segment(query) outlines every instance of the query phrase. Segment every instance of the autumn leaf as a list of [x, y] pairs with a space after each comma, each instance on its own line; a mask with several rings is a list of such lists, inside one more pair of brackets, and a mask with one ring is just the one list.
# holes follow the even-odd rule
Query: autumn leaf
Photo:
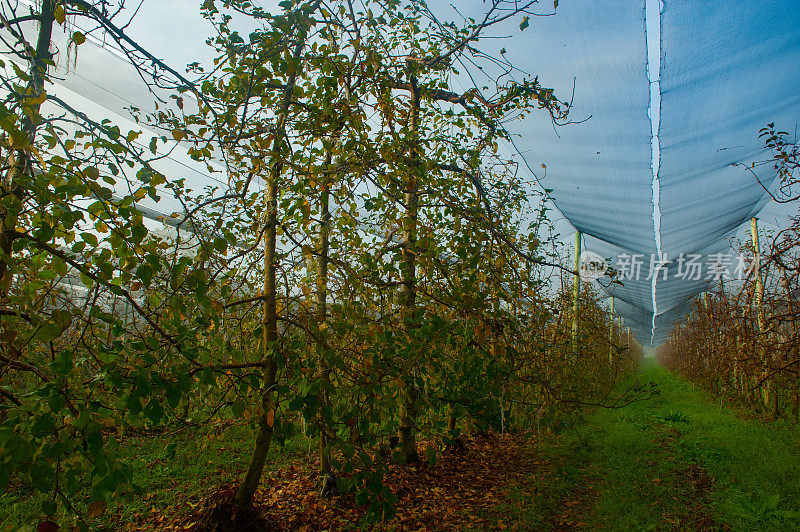
[[59, 25], [63, 25], [66, 20], [66, 15], [64, 7], [62, 5], [58, 5], [54, 11], [54, 18]]

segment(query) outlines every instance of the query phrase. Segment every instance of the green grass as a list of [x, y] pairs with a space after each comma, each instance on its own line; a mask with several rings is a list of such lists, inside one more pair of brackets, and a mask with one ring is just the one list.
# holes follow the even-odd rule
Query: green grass
[[767, 423], [737, 417], [736, 410], [718, 405], [712, 397], [650, 361], [634, 378], [644, 382], [653, 381], [659, 385], [660, 396], [615, 410], [599, 410], [557, 444], [544, 449], [556, 467], [554, 479], [543, 476], [532, 502], [540, 515], [559, 511], [556, 507], [575, 490], [591, 486], [593, 492], [585, 507], [586, 519], [592, 528], [620, 530], [643, 530], [721, 528], [727, 526], [734, 530], [800, 530], [800, 431], [796, 425], [780, 421]]
[[[135, 521], [140, 517], [177, 506], [186, 511], [186, 504], [199, 499], [220, 484], [240, 480], [245, 470], [254, 439], [249, 428], [244, 426], [231, 426], [224, 430], [199, 433], [195, 427], [171, 429], [163, 433], [153, 433], [127, 437], [119, 447], [118, 458], [132, 468], [133, 473], [132, 484], [135, 488], [126, 490], [110, 500], [104, 517], [86, 521], [93, 527], [116, 529], [122, 524]], [[0, 495], [0, 530], [33, 530], [42, 516], [40, 508], [44, 495], [31, 493], [24, 488], [18, 487]], [[272, 445], [270, 463], [279, 467], [287, 461], [294, 461], [299, 453], [307, 451], [305, 437], [299, 436], [286, 442], [284, 447]], [[71, 523], [73, 519], [62, 512], [58, 517], [60, 524]], [[78, 501], [77, 508], [85, 508], [91, 501], [87, 494], [85, 500]]]

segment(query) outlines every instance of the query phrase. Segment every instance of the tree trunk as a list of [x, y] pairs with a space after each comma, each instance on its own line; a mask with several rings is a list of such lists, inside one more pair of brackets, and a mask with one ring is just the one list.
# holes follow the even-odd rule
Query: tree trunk
[[456, 409], [455, 405], [451, 403], [448, 416], [448, 431], [452, 433], [455, 429], [457, 420]]
[[[37, 101], [44, 90], [44, 83], [48, 68], [48, 62], [53, 58], [50, 52], [55, 6], [55, 0], [42, 0], [39, 18], [40, 23], [35, 52], [31, 56], [31, 65], [27, 99]], [[4, 305], [5, 300], [13, 284], [13, 269], [8, 267], [13, 264], [12, 249], [19, 213], [12, 204], [10, 211], [4, 207], [11, 202], [0, 202], [0, 305]], [[4, 163], [10, 166], [10, 171], [0, 179], [0, 197], [11, 196], [16, 197], [17, 203], [21, 205], [26, 192], [20, 183], [22, 177], [31, 172], [31, 157], [24, 147], [14, 151]], [[36, 138], [36, 130], [38, 125], [34, 117], [39, 116], [41, 101], [28, 106], [30, 110], [21, 117], [22, 129], [26, 134], [26, 140], [32, 148]], [[4, 405], [0, 410], [0, 423], [6, 422], [8, 411]], [[5, 405], [14, 403], [3, 395], [0, 399], [0, 404]], [[3, 328], [10, 326], [8, 319], [2, 321]]]
[[[789, 307], [791, 317], [789, 321], [790, 346], [794, 346], [798, 336], [796, 320], [797, 314], [792, 293], [790, 281], [785, 268], [781, 268], [783, 283]], [[800, 422], [800, 379], [796, 370], [797, 366], [795, 366], [795, 370], [790, 373], [790, 378], [793, 384], [793, 397], [792, 416], [796, 422]], [[792, 356], [797, 357], [798, 355], [796, 348], [790, 347], [787, 353], [786, 360], [789, 361]]]
[[[336, 479], [332, 472], [330, 461], [329, 434], [324, 411], [329, 404], [330, 376], [330, 370], [327, 361], [327, 347], [325, 339], [326, 330], [324, 326], [327, 316], [328, 263], [330, 224], [329, 200], [330, 196], [330, 183], [326, 174], [323, 178], [320, 196], [319, 253], [317, 262], [316, 321], [318, 335], [316, 341], [319, 387], [318, 400], [319, 404], [318, 421], [318, 427], [320, 432], [319, 449], [320, 464], [319, 469], [319, 487], [320, 495], [324, 497], [331, 496], [337, 492]], [[330, 166], [332, 157], [330, 151], [327, 152], [325, 164], [326, 173]]]
[[[418, 129], [420, 94], [416, 77], [411, 71], [411, 104], [409, 126], [411, 167], [406, 181], [405, 202], [405, 212], [403, 228], [402, 279], [402, 313], [403, 327], [409, 342], [409, 350], [417, 349], [412, 333], [415, 328], [416, 286], [416, 240], [418, 205], [417, 181], [420, 168], [419, 160]], [[414, 463], [419, 461], [416, 443], [418, 387], [416, 383], [415, 359], [417, 354], [414, 352], [411, 372], [404, 381], [399, 412], [400, 423], [399, 430], [399, 446], [404, 463]], [[414, 66], [409, 65], [410, 72]]]
[[269, 205], [266, 217], [265, 246], [264, 258], [265, 278], [262, 335], [262, 350], [264, 361], [261, 406], [262, 411], [259, 420], [259, 427], [253, 451], [246, 475], [235, 496], [236, 503], [243, 506], [250, 506], [261, 478], [272, 438], [276, 413], [276, 404], [274, 389], [276, 384], [277, 366], [274, 351], [278, 337], [277, 331], [276, 278], [275, 265], [278, 187], [276, 181], [272, 180], [269, 185]]
[[[770, 358], [769, 354], [761, 347], [762, 337], [765, 331], [765, 321], [763, 305], [764, 287], [762, 276], [760, 272], [760, 247], [757, 218], [751, 218], [751, 238], [754, 256], [755, 284], [754, 290], [757, 331], [756, 340], [756, 352], [762, 366], [762, 377], [764, 377], [769, 373]], [[767, 379], [762, 382], [760, 388], [760, 398], [766, 411], [770, 406], [770, 381]]]
[[268, 204], [265, 218], [264, 281], [264, 295], [262, 337], [262, 352], [264, 361], [261, 404], [262, 410], [259, 420], [259, 427], [252, 456], [244, 479], [237, 491], [234, 499], [237, 504], [243, 506], [250, 506], [262, 475], [272, 438], [276, 414], [276, 400], [274, 391], [276, 383], [277, 369], [276, 353], [278, 336], [277, 322], [276, 261], [278, 182], [283, 166], [282, 152], [286, 138], [286, 126], [287, 116], [296, 81], [300, 58], [306, 39], [306, 29], [301, 29], [294, 49], [290, 70], [276, 119], [276, 123], [271, 154], [271, 165], [268, 183]]
[[[48, 62], [53, 59], [50, 50], [55, 12], [56, 0], [42, 0], [39, 18], [39, 33], [37, 37], [36, 49], [32, 52], [30, 78], [28, 85], [29, 95], [26, 99], [38, 102], [43, 91], [48, 68]], [[0, 249], [2, 253], [0, 260], [0, 298], [5, 298], [13, 283], [13, 274], [7, 261], [11, 257], [13, 240], [15, 236], [18, 215], [13, 206], [10, 211], [3, 207], [4, 203], [0, 204]], [[0, 185], [0, 195], [5, 196], [11, 194], [21, 201], [25, 193], [19, 182], [23, 176], [31, 172], [31, 157], [25, 148], [15, 150], [10, 173]], [[27, 135], [27, 141], [32, 148], [35, 141], [37, 125], [35, 117], [39, 115], [41, 101], [28, 106], [31, 110], [22, 117], [22, 129]]]

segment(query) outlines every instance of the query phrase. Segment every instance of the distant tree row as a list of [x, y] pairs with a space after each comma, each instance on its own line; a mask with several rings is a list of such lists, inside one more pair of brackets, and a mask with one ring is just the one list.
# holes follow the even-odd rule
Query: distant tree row
[[[758, 408], [774, 418], [785, 417], [800, 421], [800, 339], [797, 332], [800, 325], [800, 216], [793, 216], [787, 228], [770, 232], [753, 230], [753, 240], [740, 245], [740, 251], [751, 258], [755, 271], [744, 283], [730, 282], [720, 284], [698, 300], [692, 313], [676, 330], [660, 355], [668, 367], [681, 373], [715, 393]], [[753, 167], [765, 166], [774, 170], [775, 188], [764, 182], [765, 190], [776, 201], [794, 206], [798, 199], [798, 146], [795, 138], [770, 124], [759, 132], [772, 156], [768, 159], [743, 168], [758, 179]]]

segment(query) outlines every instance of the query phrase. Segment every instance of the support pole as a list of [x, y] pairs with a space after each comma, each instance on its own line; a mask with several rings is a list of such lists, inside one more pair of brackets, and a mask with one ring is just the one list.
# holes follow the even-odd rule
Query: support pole
[[[760, 337], [764, 330], [763, 296], [764, 290], [762, 278], [760, 270], [760, 246], [757, 219], [755, 217], [751, 219], [751, 234], [754, 257], [755, 294], [755, 302], [757, 321], [757, 327], [758, 335], [755, 342], [756, 353], [758, 358], [762, 358], [762, 351], [759, 346], [761, 339]], [[761, 397], [765, 407], [768, 407], [770, 398], [770, 385], [769, 380], [761, 383], [760, 387]], [[765, 356], [761, 363], [764, 364], [763, 373], [766, 377], [767, 371], [767, 361]]]
[[610, 330], [611, 338], [613, 338], [613, 333], [615, 321], [614, 310], [615, 299], [612, 295], [610, 305], [610, 317], [611, 317], [610, 321], [611, 325], [610, 326]]
[[610, 305], [610, 317], [609, 342], [609, 364], [613, 363], [614, 339], [614, 327], [615, 323], [614, 310], [614, 305], [615, 299], [612, 295]]
[[579, 351], [578, 346], [579, 324], [579, 308], [580, 286], [581, 282], [580, 275], [580, 265], [581, 249], [582, 235], [580, 231], [576, 231], [575, 236], [574, 268], [575, 272], [573, 286], [573, 305], [572, 328], [572, 346], [573, 354], [577, 356]]
[[754, 265], [755, 277], [756, 287], [755, 285], [756, 306], [758, 330], [759, 334], [764, 331], [764, 322], [763, 301], [764, 289], [760, 269], [760, 247], [758, 229], [757, 218], [751, 218], [751, 233], [755, 264]]

